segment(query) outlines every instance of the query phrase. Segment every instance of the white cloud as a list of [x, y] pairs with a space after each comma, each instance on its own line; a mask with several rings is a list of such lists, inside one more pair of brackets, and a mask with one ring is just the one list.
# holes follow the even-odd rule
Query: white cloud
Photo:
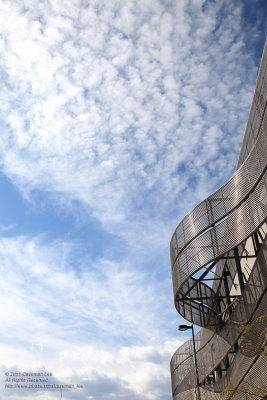
[[[49, 383], [84, 385], [82, 389], [72, 390], [63, 390], [64, 398], [78, 399], [91, 398], [107, 399], [111, 398], [154, 399], [166, 398], [170, 389], [169, 368], [169, 358], [174, 346], [178, 346], [179, 342], [164, 342], [160, 350], [152, 346], [132, 347], [123, 347], [118, 351], [107, 351], [87, 346], [72, 346], [57, 353], [53, 361], [53, 368], [48, 367], [52, 360], [47, 359], [46, 366], [39, 361], [42, 351], [38, 348], [28, 365], [29, 352], [17, 350], [16, 363], [4, 365], [0, 368], [2, 380], [1, 393], [2, 398], [7, 399], [15, 392], [15, 398], [32, 398], [31, 394], [33, 390], [23, 390], [5, 389], [5, 372], [15, 371], [40, 372], [47, 371], [52, 372], [53, 378], [49, 379]], [[58, 393], [46, 391], [44, 399], [57, 399]], [[14, 353], [3, 352], [0, 347], [1, 354], [15, 357]], [[42, 399], [42, 390], [37, 390], [35, 394], [39, 393]]]
[[[158, 323], [158, 316], [164, 306], [163, 295], [164, 285], [158, 284], [151, 287], [149, 280], [144, 274], [114, 265], [104, 260], [99, 260], [97, 268], [92, 265], [88, 265], [78, 271], [69, 262], [71, 251], [70, 244], [56, 243], [46, 246], [37, 241], [20, 238], [2, 238], [0, 242], [0, 255], [1, 275], [6, 277], [0, 284], [0, 298], [2, 306], [0, 311], [1, 327], [1, 344], [0, 349], [3, 380], [5, 371], [30, 371], [35, 372], [47, 370], [53, 372], [55, 379], [61, 382], [84, 383], [85, 392], [73, 394], [69, 393], [70, 398], [85, 398], [85, 393], [94, 398], [94, 393], [89, 392], [103, 390], [99, 398], [111, 398], [120, 392], [121, 398], [127, 398], [127, 394], [148, 399], [167, 395], [169, 388], [169, 359], [179, 342], [172, 339], [163, 333], [161, 325], [165, 318]], [[2, 385], [2, 399], [12, 398], [7, 394], [27, 396], [21, 391], [8, 390]], [[112, 386], [113, 392], [106, 394], [104, 381]], [[127, 341], [133, 343], [142, 343], [142, 345], [134, 344], [122, 345]], [[29, 390], [26, 395], [31, 398]], [[153, 388], [155, 380], [158, 384]]]
[[3, 238], [0, 242], [0, 249], [1, 271], [6, 276], [1, 285], [1, 301], [3, 306], [0, 311], [0, 318], [3, 323], [2, 336], [11, 339], [22, 338], [29, 343], [35, 343], [35, 339], [51, 345], [50, 332], [57, 332], [58, 337], [64, 327], [64, 337], [68, 336], [67, 326], [70, 330], [70, 336], [79, 325], [79, 334], [86, 337], [86, 330], [92, 331], [93, 327], [104, 336], [110, 335], [138, 340], [139, 335], [143, 342], [158, 338], [161, 322], [157, 323], [157, 315], [162, 305], [160, 301], [166, 298], [165, 283], [158, 284], [151, 275], [129, 265], [127, 259], [123, 259], [123, 265], [103, 259], [93, 261], [81, 259], [78, 271], [76, 265], [69, 265], [68, 259], [74, 250], [74, 245], [59, 243], [44, 245], [35, 241], [20, 237], [15, 239], [9, 238]]
[[[203, 10], [203, 1], [189, 4], [185, 0], [167, 11], [159, 2], [148, 2], [141, 6], [128, 1], [123, 5], [91, 2], [85, 8], [85, 3], [53, 2], [52, 7], [47, 3], [33, 3], [28, 8], [22, 3], [2, 3], [3, 64], [6, 75], [6, 85], [3, 94], [3, 104], [9, 104], [9, 113], [3, 116], [10, 129], [1, 136], [2, 168], [25, 193], [37, 188], [65, 195], [83, 201], [103, 223], [116, 223], [130, 217], [129, 212], [136, 201], [136, 193], [141, 193], [152, 204], [149, 190], [153, 188], [158, 199], [169, 207], [193, 178], [199, 176], [199, 158], [202, 162], [202, 190], [207, 194], [214, 186], [213, 180], [208, 181], [210, 161], [215, 168], [225, 162], [225, 171], [217, 177], [217, 182], [232, 172], [239, 147], [250, 100], [246, 93], [251, 92], [255, 82], [245, 79], [248, 59], [243, 53], [244, 39], [240, 24], [241, 9], [225, 1], [228, 13], [224, 19], [220, 19], [221, 5], [208, 4]], [[224, 137], [228, 138], [225, 148], [227, 160], [222, 154], [219, 140], [211, 147], [205, 144], [210, 131], [223, 132]], [[179, 174], [180, 163], [193, 165], [178, 182], [171, 176]]]
[[[246, 41], [256, 37], [245, 33], [242, 21], [242, 2], [205, 2], [201, 0], [172, 2], [127, 0], [123, 2], [70, 0], [37, 1], [15, 0], [11, 2], [0, 0], [0, 40], [2, 89], [0, 103], [0, 168], [30, 201], [36, 192], [49, 192], [62, 208], [70, 210], [74, 202], [87, 212], [83, 222], [87, 223], [88, 213], [102, 222], [101, 228], [120, 237], [120, 261], [110, 258], [107, 250], [102, 258], [69, 261], [76, 244], [61, 241], [44, 245], [40, 239], [26, 237], [0, 238], [0, 266], [5, 277], [0, 285], [1, 357], [3, 368], [51, 368], [61, 378], [85, 380], [87, 389], [83, 394], [71, 393], [72, 398], [116, 398], [165, 400], [170, 395], [168, 362], [171, 354], [178, 345], [168, 333], [171, 324], [174, 328], [176, 315], [172, 304], [168, 252], [171, 231], [180, 218], [226, 179], [234, 170], [255, 83], [256, 69], [252, 55], [247, 53]], [[19, 393], [5, 392], [6, 398], [17, 400]], [[109, 249], [108, 240], [103, 239], [102, 248]], [[37, 398], [35, 394], [26, 393], [29, 399]], [[47, 399], [46, 395], [40, 394], [39, 399]]]
[[[5, 388], [5, 372], [15, 371], [21, 372], [41, 372], [48, 371], [53, 374], [53, 378], [49, 379], [49, 383], [72, 384], [83, 385], [83, 389], [63, 391], [64, 398], [78, 399], [91, 398], [107, 399], [111, 398], [156, 399], [166, 398], [170, 389], [169, 366], [169, 359], [174, 347], [181, 343], [177, 342], [163, 342], [160, 349], [152, 346], [128, 347], [123, 347], [117, 351], [108, 351], [88, 346], [71, 346], [56, 353], [52, 364], [48, 357], [45, 365], [39, 361], [43, 355], [42, 349], [27, 351], [16, 350], [17, 355], [8, 349], [4, 351], [0, 348], [3, 357], [13, 358], [16, 362], [3, 365], [0, 369], [2, 378], [1, 393], [2, 398], [6, 399], [15, 392], [16, 398], [31, 398], [31, 390], [17, 390]], [[46, 391], [46, 399], [56, 399], [57, 393]], [[35, 393], [42, 395], [42, 391], [38, 389]]]

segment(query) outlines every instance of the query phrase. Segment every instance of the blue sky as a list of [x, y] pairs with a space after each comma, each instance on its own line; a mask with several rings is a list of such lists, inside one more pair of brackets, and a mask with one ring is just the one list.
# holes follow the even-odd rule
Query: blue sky
[[169, 362], [171, 355], [187, 337], [176, 331], [182, 320], [174, 309], [169, 257], [169, 242], [173, 231], [181, 218], [206, 196], [210, 194], [229, 178], [235, 169], [253, 94], [266, 34], [266, 1], [252, 1], [155, 0], [136, 1], [78, 0], [0, 0], [1, 101], [0, 114], [0, 266], [1, 270], [0, 311], [1, 398], [10, 400], [27, 399], [53, 400], [61, 397], [59, 390], [44, 391], [4, 389], [5, 371], [52, 371], [55, 382], [82, 384], [84, 389], [63, 390], [63, 398], [99, 400], [171, 400]]

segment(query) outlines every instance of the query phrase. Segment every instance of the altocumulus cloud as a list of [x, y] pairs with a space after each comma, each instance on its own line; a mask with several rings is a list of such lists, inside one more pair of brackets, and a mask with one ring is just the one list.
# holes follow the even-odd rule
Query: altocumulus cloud
[[[226, 1], [216, 5], [212, 2], [203, 7], [204, 1], [189, 2], [181, 0], [175, 5], [147, 1], [141, 4], [131, 1], [110, 3], [105, 1], [87, 2], [74, 1], [66, 2], [2, 2], [2, 69], [5, 83], [2, 95], [2, 121], [8, 133], [1, 136], [2, 166], [4, 172], [14, 180], [24, 193], [39, 188], [85, 202], [104, 224], [120, 222], [134, 213], [137, 205], [146, 212], [146, 204], [158, 214], [158, 205], [172, 203], [193, 177], [198, 176], [197, 188], [207, 191], [214, 185], [213, 179], [205, 184], [206, 177], [223, 162], [226, 167], [223, 175], [231, 173], [240, 142], [252, 92], [253, 84], [247, 75], [255, 76], [255, 67], [248, 70], [248, 60], [243, 53], [246, 36], [240, 32], [241, 20], [241, 7]], [[178, 173], [180, 168], [186, 169], [186, 174]]]
[[[22, 0], [0, 1], [1, 105], [0, 165], [2, 174], [9, 179], [27, 201], [34, 201], [36, 193], [68, 214], [80, 207], [84, 227], [94, 217], [106, 234], [118, 237], [123, 250], [117, 258], [110, 251], [111, 242], [103, 239], [101, 256], [84, 255], [77, 258], [79, 240], [44, 240], [46, 232], [37, 237], [28, 235], [13, 237], [6, 227], [1, 228], [0, 250], [1, 272], [5, 277], [1, 286], [1, 349], [2, 371], [12, 368], [52, 369], [58, 380], [84, 382], [84, 390], [64, 393], [65, 397], [73, 399], [106, 399], [110, 398], [166, 400], [170, 398], [169, 358], [179, 343], [175, 337], [176, 316], [172, 305], [168, 253], [168, 242], [177, 219], [222, 183], [234, 170], [255, 83], [258, 63], [247, 49], [253, 46], [261, 32], [256, 22], [249, 32], [244, 28], [244, 2], [191, 0], [167, 1], [47, 0]], [[11, 399], [26, 398], [55, 399], [59, 393], [5, 392], [0, 396]]]

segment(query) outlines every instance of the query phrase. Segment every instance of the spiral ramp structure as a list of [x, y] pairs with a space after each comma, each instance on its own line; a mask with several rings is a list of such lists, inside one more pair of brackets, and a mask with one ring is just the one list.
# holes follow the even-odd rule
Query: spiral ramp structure
[[[239, 400], [267, 398], [267, 360], [263, 353], [266, 348], [267, 314], [267, 147], [267, 42], [266, 42], [260, 67], [255, 91], [236, 172], [223, 186], [193, 209], [178, 225], [173, 234], [170, 245], [174, 299], [176, 309], [188, 322], [203, 327], [195, 336], [196, 352], [201, 400], [221, 399], [221, 392], [228, 387], [235, 391], [234, 399]], [[189, 400], [197, 398], [193, 343], [190, 339], [176, 351], [171, 360], [172, 395], [174, 400]]]

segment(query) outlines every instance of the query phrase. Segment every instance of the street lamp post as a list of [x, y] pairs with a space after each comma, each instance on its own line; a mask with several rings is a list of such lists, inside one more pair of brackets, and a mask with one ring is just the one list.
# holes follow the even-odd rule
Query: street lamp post
[[197, 400], [201, 400], [200, 387], [198, 371], [197, 361], [196, 352], [195, 341], [194, 330], [193, 325], [179, 325], [178, 330], [181, 331], [185, 331], [189, 329], [193, 330], [192, 331], [193, 346], [194, 354], [195, 373], [196, 375], [196, 386], [197, 390], [196, 395]]

